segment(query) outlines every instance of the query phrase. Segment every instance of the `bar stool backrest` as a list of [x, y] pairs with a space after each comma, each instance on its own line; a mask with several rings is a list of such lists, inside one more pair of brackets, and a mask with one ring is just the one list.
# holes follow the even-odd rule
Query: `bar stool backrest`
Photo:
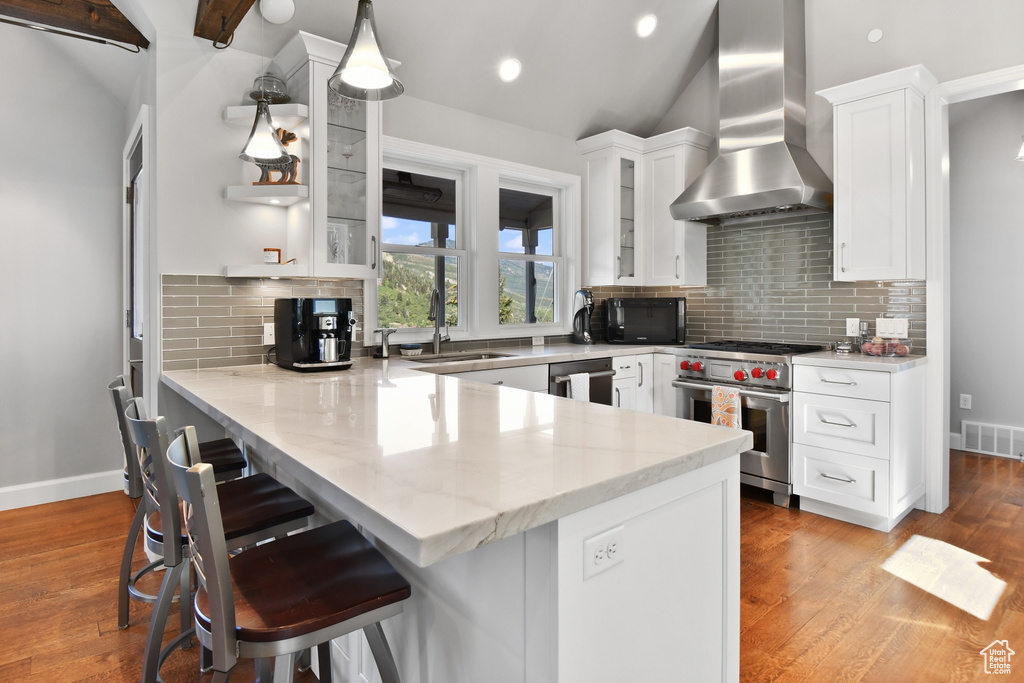
[[135, 447], [144, 488], [143, 500], [147, 506], [151, 506], [150, 512], [159, 512], [162, 525], [163, 543], [162, 551], [165, 567], [177, 566], [183, 559], [182, 547], [179, 542], [181, 535], [181, 520], [175, 488], [170, 476], [168, 463], [165, 456], [169, 440], [166, 420], [161, 416], [151, 419], [146, 419], [144, 407], [140, 398], [134, 398], [129, 401], [125, 414], [129, 434]]
[[187, 534], [192, 557], [200, 585], [208, 594], [212, 631], [212, 652], [215, 671], [229, 671], [237, 660], [234, 594], [228, 562], [228, 553], [213, 467], [197, 461], [195, 454], [195, 434], [192, 427], [186, 427], [170, 444], [166, 452], [166, 461], [178, 495], [182, 500]]
[[124, 476], [125, 478], [126, 494], [133, 500], [143, 496], [143, 487], [142, 478], [134, 445], [131, 441], [125, 418], [125, 412], [128, 403], [133, 397], [124, 375], [120, 375], [108, 386], [114, 405], [118, 428], [124, 450], [125, 462]]

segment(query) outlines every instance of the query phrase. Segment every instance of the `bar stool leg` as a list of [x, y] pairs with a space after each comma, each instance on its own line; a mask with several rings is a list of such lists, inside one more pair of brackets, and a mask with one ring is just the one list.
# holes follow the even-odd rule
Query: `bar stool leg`
[[400, 678], [394, 658], [388, 645], [380, 621], [363, 628], [363, 630], [383, 683], [400, 683]]
[[[183, 580], [181, 574], [187, 572], [189, 563], [184, 561], [167, 569], [152, 614], [144, 651], [143, 660], [142, 683], [156, 683], [159, 679], [159, 669], [162, 659], [162, 652], [161, 647], [163, 634], [171, 604], [173, 603], [176, 591]], [[172, 647], [184, 636], [192, 637], [190, 632], [180, 634], [168, 647]], [[187, 608], [188, 594], [182, 600], [183, 610]], [[185, 582], [186, 590], [189, 584]]]
[[129, 583], [131, 579], [131, 567], [135, 549], [145, 518], [145, 511], [144, 506], [140, 501], [129, 530], [122, 558], [120, 570], [118, 596], [118, 629], [126, 629], [129, 624]]
[[317, 645], [317, 651], [318, 657], [319, 679], [320, 683], [332, 683], [333, 677], [333, 673], [330, 650], [331, 650], [331, 640]]

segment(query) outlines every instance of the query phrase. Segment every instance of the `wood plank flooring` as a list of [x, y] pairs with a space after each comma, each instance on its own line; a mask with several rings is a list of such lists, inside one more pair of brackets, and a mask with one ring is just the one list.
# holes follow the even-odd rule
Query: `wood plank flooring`
[[[741, 680], [747, 683], [771, 681], [875, 682], [1024, 680], [1024, 465], [1016, 461], [952, 451], [950, 506], [941, 516], [914, 511], [889, 535], [802, 512], [775, 507], [757, 491], [744, 491], [741, 514]], [[150, 606], [133, 601], [129, 629], [116, 628], [116, 574], [125, 535], [135, 508], [120, 492], [0, 513], [0, 681], [89, 681], [118, 682], [138, 681]], [[982, 565], [1007, 584], [988, 620], [980, 620], [883, 570], [881, 564], [915, 534], [941, 540], [990, 560]], [[209, 681], [198, 672], [198, 648], [174, 653], [161, 669], [164, 681]], [[980, 650], [998, 638], [1022, 654], [1011, 660], [1011, 676], [986, 675]], [[244, 661], [231, 680], [252, 680], [252, 666]], [[168, 638], [176, 625], [176, 611], [169, 621]], [[297, 676], [298, 681], [316, 680], [308, 673]]]

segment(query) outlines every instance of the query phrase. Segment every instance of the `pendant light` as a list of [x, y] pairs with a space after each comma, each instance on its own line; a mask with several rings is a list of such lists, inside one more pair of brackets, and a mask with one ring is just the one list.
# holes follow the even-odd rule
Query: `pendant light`
[[[284, 90], [284, 83], [278, 78], [270, 74], [265, 74], [255, 79], [250, 97], [257, 102], [256, 114], [251, 132], [239, 158], [245, 161], [254, 162], [277, 160], [290, 155], [279, 138], [269, 110], [269, 103], [286, 102], [290, 99]], [[261, 72], [263, 68], [262, 59], [263, 43], [263, 21], [261, 17]]]
[[1022, 142], [1022, 144], [1014, 160], [1017, 161], [1024, 161], [1024, 142]]
[[352, 99], [367, 101], [377, 101], [395, 98], [404, 92], [404, 87], [394, 74], [378, 39], [370, 0], [359, 0], [353, 32], [346, 51], [336, 70], [328, 82], [330, 88], [337, 93]]

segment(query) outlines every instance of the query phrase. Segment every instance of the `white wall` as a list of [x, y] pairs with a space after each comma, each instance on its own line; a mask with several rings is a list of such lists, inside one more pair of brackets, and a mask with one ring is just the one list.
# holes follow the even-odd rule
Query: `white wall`
[[[1024, 415], [1021, 411], [1020, 387], [1024, 384], [1024, 368], [1015, 360], [1008, 360], [1005, 353], [994, 353], [989, 349], [1016, 349], [1024, 337], [1024, 319], [1019, 310], [1019, 299], [1024, 290], [1020, 254], [1024, 252], [1024, 162], [1013, 161], [1024, 134], [1024, 90], [950, 105], [950, 204], [951, 304], [950, 431], [960, 432], [960, 419], [1024, 428]], [[972, 395], [972, 410], [960, 410], [958, 403], [960, 393]]]
[[583, 175], [584, 165], [573, 140], [498, 121], [411, 97], [404, 96], [383, 104], [383, 134], [390, 136], [503, 160], [576, 175]]
[[[127, 114], [119, 101], [53, 42], [67, 39], [0, 24], [0, 60], [7, 65], [0, 125], [10, 143], [0, 184], [0, 226], [3, 236], [4, 264], [0, 271], [0, 462], [0, 509], [47, 501], [49, 493], [31, 484], [80, 477], [61, 488], [68, 498], [119, 487], [124, 459], [106, 386], [121, 371], [123, 318], [121, 307], [121, 247], [122, 213], [121, 158]], [[95, 51], [115, 48], [95, 46]]]

